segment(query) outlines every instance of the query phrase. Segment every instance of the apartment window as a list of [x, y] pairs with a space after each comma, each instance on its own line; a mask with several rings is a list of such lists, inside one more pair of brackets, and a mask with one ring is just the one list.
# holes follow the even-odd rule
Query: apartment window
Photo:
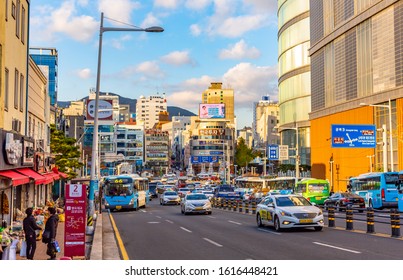
[[6, 67], [5, 69], [5, 94], [4, 101], [5, 99], [4, 107], [6, 111], [8, 111], [9, 95], [9, 71]]
[[32, 121], [31, 116], [29, 116], [28, 129], [28, 136], [31, 137], [32, 137], [31, 130], [31, 125], [32, 127], [31, 123]]
[[15, 20], [16, 18], [16, 35], [19, 39], [20, 37], [20, 0], [17, 0], [16, 11]]
[[24, 97], [23, 99], [24, 95], [24, 77], [21, 73], [20, 78], [20, 98], [19, 102], [20, 106], [20, 111], [23, 112], [23, 105]]
[[16, 18], [16, 6], [14, 2], [12, 2], [12, 5], [11, 14], [14, 19]]
[[15, 70], [14, 89], [14, 108], [17, 109], [18, 109], [18, 93], [19, 77], [19, 72], [16, 68]]
[[9, 0], [5, 0], [5, 20], [8, 21], [8, 4]]
[[21, 18], [21, 41], [24, 45], [25, 43], [25, 25], [26, 27], [25, 22], [26, 12], [24, 7], [22, 7]]

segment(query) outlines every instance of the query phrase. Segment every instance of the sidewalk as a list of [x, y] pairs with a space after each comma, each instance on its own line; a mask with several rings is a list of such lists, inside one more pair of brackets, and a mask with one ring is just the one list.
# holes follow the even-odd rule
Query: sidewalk
[[[95, 228], [93, 236], [86, 235], [86, 255], [89, 260], [121, 260], [119, 248], [116, 241], [114, 230], [110, 221], [109, 212], [104, 210], [97, 218], [94, 224]], [[58, 226], [56, 239], [60, 246], [61, 252], [57, 253], [57, 258], [58, 260], [64, 256], [64, 232], [65, 222], [59, 222]], [[34, 257], [34, 260], [46, 260], [50, 257], [46, 253], [47, 245], [38, 240], [37, 242], [37, 246]], [[26, 257], [20, 257], [18, 252], [16, 260], [26, 260]]]

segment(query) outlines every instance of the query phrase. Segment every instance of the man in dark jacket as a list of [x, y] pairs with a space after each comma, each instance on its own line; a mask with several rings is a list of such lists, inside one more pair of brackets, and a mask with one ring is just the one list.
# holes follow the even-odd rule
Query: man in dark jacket
[[41, 230], [42, 228], [38, 226], [34, 217], [32, 214], [33, 212], [33, 208], [27, 208], [25, 212], [27, 216], [23, 221], [23, 227], [25, 234], [26, 244], [27, 242], [26, 255], [27, 259], [32, 260], [33, 260], [36, 249], [36, 234], [35, 230]]
[[50, 241], [47, 245], [47, 249], [46, 254], [50, 256], [49, 260], [55, 260], [57, 251], [56, 252], [55, 244], [54, 244], [56, 236], [58, 223], [59, 219], [57, 214], [56, 213], [56, 209], [53, 207], [49, 207], [48, 209], [50, 216], [47, 220], [45, 226], [45, 232], [47, 229], [50, 233]]

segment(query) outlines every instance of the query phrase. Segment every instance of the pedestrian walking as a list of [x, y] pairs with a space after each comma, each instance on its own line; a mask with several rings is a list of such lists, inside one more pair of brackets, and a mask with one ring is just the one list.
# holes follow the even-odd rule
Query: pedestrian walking
[[36, 249], [36, 230], [41, 230], [42, 228], [37, 225], [35, 217], [32, 215], [33, 211], [33, 208], [29, 207], [31, 208], [27, 208], [25, 212], [27, 216], [24, 218], [23, 223], [23, 229], [25, 234], [26, 246], [26, 256], [28, 260], [33, 260]]
[[59, 219], [57, 214], [56, 213], [56, 209], [53, 207], [49, 207], [48, 209], [50, 216], [47, 220], [45, 226], [45, 231], [49, 231], [50, 235], [49, 233], [50, 242], [47, 243], [47, 249], [46, 254], [50, 257], [49, 260], [55, 260], [56, 258], [57, 250], [55, 245], [57, 229]]

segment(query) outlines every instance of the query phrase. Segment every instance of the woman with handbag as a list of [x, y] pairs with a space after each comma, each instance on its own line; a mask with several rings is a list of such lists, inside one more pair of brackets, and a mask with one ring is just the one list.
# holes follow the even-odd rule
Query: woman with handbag
[[56, 213], [56, 209], [53, 207], [49, 207], [48, 210], [50, 214], [50, 216], [47, 220], [45, 226], [45, 232], [48, 231], [49, 233], [49, 239], [47, 243], [47, 249], [46, 254], [50, 256], [49, 260], [55, 260], [56, 256], [57, 250], [55, 246], [55, 241], [57, 230], [58, 223], [59, 219], [57, 214]]
[[42, 228], [38, 226], [34, 217], [32, 214], [34, 209], [30, 207], [26, 209], [25, 213], [27, 214], [26, 218], [24, 218], [23, 223], [23, 229], [25, 234], [26, 246], [26, 256], [28, 260], [33, 260], [36, 249], [36, 231], [34, 230], [41, 230]]

